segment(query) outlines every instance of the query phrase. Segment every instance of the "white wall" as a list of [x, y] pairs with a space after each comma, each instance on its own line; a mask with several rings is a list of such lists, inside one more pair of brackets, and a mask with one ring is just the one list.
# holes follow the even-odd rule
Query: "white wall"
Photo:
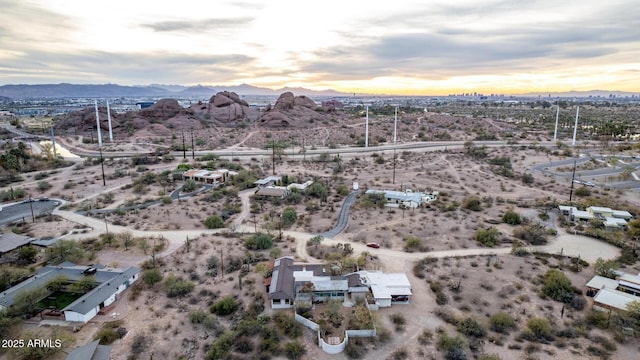
[[71, 311], [65, 311], [65, 320], [68, 321], [81, 322], [85, 323], [89, 321], [98, 314], [99, 309], [99, 305], [85, 314], [81, 314], [77, 312]]
[[292, 305], [291, 304], [287, 304], [283, 301], [285, 300], [272, 300], [271, 303], [271, 308], [274, 309], [288, 309], [292, 307]]

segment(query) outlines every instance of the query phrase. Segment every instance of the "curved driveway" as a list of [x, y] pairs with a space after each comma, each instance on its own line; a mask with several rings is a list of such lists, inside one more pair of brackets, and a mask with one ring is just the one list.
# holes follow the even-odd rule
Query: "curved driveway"
[[332, 238], [334, 237], [345, 229], [347, 225], [349, 217], [349, 212], [350, 208], [355, 202], [360, 191], [355, 191], [347, 195], [341, 208], [337, 224], [333, 229], [323, 233], [318, 234], [326, 238]]

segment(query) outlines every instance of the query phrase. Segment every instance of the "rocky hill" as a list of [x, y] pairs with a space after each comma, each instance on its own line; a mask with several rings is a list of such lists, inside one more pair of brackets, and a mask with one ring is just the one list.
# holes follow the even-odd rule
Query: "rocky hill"
[[[131, 134], [142, 131], [151, 135], [170, 135], [173, 129], [196, 129], [202, 127], [200, 119], [196, 117], [190, 109], [185, 109], [174, 99], [162, 99], [150, 107], [139, 111], [130, 111], [123, 114], [117, 114], [111, 111], [111, 116], [112, 128], [115, 133], [121, 133], [125, 132]], [[56, 123], [56, 128], [62, 130], [73, 130], [79, 132], [85, 132], [96, 126], [95, 110], [93, 106], [65, 115], [58, 119]], [[108, 131], [108, 121], [106, 107], [99, 107], [100, 128]]]
[[211, 97], [208, 103], [199, 103], [191, 106], [190, 110], [199, 117], [218, 125], [235, 125], [252, 123], [258, 118], [258, 110], [250, 108], [248, 103], [242, 99], [234, 92], [222, 91]]
[[278, 99], [273, 107], [268, 107], [258, 120], [258, 124], [262, 126], [271, 128], [304, 127], [316, 126], [329, 120], [336, 121], [335, 113], [335, 109], [331, 108], [324, 108], [320, 106], [307, 96], [296, 96], [291, 92], [284, 92]]

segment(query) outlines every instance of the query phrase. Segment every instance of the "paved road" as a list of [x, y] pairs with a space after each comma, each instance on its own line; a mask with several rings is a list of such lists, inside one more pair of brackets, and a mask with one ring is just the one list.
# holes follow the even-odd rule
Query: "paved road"
[[33, 200], [30, 205], [28, 202], [23, 202], [10, 205], [3, 205], [0, 211], [0, 226], [24, 219], [27, 223], [31, 221], [31, 206], [33, 208], [33, 214], [37, 217], [43, 214], [52, 212], [61, 203], [54, 200], [41, 201]]
[[349, 217], [349, 212], [350, 208], [355, 202], [360, 191], [354, 191], [348, 195], [345, 199], [341, 208], [337, 224], [332, 230], [319, 234], [326, 238], [333, 238], [345, 229], [347, 225]]

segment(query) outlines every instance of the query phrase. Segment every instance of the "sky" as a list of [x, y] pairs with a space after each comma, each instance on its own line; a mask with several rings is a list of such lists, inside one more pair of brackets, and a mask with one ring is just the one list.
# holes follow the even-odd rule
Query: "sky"
[[54, 83], [144, 85], [149, 84], [210, 85], [238, 85], [243, 83], [276, 89], [288, 86], [318, 90], [331, 89], [347, 92], [410, 95], [442, 95], [466, 92], [513, 94], [540, 92], [607, 90], [640, 92], [640, 7], [637, 0], [531, 0], [524, 2], [513, 0], [424, 0], [418, 1], [314, 0], [182, 0], [178, 1], [114, 0], [0, 0], [0, 84], [50, 84]]

